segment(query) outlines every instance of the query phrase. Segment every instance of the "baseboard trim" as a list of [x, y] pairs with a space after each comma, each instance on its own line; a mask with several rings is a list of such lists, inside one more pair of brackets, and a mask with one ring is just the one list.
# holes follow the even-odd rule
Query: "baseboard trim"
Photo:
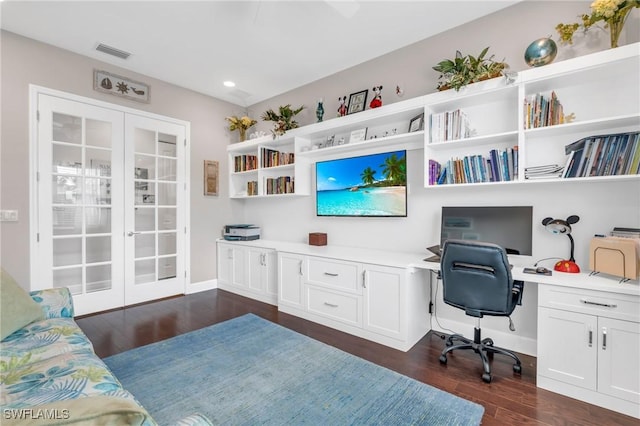
[[217, 279], [202, 281], [201, 282], [193, 283], [187, 285], [185, 290], [185, 294], [191, 294], [209, 290], [216, 289], [218, 288]]

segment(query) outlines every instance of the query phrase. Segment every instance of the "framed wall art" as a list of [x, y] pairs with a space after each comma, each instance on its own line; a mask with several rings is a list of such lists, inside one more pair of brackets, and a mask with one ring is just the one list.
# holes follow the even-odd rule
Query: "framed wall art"
[[218, 161], [204, 160], [204, 195], [213, 196], [218, 196], [219, 166]]
[[363, 90], [363, 91], [352, 93], [349, 97], [348, 109], [347, 113], [350, 114], [360, 112], [365, 110], [366, 101], [368, 93], [368, 90]]
[[98, 70], [94, 70], [94, 90], [100, 92], [107, 93], [139, 102], [146, 103], [150, 103], [150, 89], [149, 85], [121, 76], [110, 73], [106, 71]]

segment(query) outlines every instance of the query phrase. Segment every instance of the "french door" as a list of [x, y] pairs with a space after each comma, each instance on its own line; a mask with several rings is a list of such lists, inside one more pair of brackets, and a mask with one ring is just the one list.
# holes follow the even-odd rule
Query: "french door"
[[182, 293], [185, 289], [186, 213], [186, 126], [182, 124], [125, 112], [116, 106], [94, 105], [90, 102], [40, 93], [37, 97], [37, 129], [35, 190], [37, 206], [32, 212], [36, 235], [32, 259], [32, 289], [67, 286], [72, 292], [77, 314], [85, 314]]

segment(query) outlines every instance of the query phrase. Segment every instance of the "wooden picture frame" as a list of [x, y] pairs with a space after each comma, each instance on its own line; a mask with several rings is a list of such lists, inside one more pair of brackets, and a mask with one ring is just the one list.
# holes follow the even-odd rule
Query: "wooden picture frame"
[[106, 93], [143, 103], [150, 103], [150, 88], [148, 84], [137, 81], [101, 70], [94, 70], [94, 76], [93, 87], [95, 91]]
[[218, 196], [219, 184], [219, 162], [210, 160], [204, 160], [204, 196]]
[[366, 106], [366, 101], [368, 93], [368, 89], [350, 94], [349, 99], [347, 114], [357, 113], [365, 110]]
[[424, 129], [424, 113], [422, 113], [410, 120], [410, 122], [408, 132], [413, 132], [420, 131]]

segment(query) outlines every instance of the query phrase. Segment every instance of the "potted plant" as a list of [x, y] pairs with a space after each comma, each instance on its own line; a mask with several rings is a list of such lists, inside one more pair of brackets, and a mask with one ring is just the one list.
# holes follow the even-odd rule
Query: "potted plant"
[[229, 130], [232, 131], [239, 130], [239, 137], [240, 141], [246, 141], [246, 130], [251, 127], [257, 123], [257, 121], [247, 116], [238, 117], [236, 116], [229, 116], [224, 119], [229, 122]]
[[305, 108], [301, 106], [295, 110], [291, 109], [291, 105], [287, 103], [287, 105], [279, 107], [279, 114], [271, 109], [267, 110], [262, 114], [261, 119], [265, 121], [275, 121], [274, 127], [272, 130], [273, 138], [283, 135], [288, 130], [298, 127], [298, 123], [292, 119]]
[[442, 91], [452, 88], [457, 91], [469, 84], [501, 76], [504, 70], [510, 66], [503, 61], [495, 61], [493, 55], [486, 57], [489, 47], [487, 47], [476, 57], [469, 55], [463, 55], [460, 51], [456, 51], [455, 59], [445, 59], [432, 68], [440, 73], [437, 89]]

